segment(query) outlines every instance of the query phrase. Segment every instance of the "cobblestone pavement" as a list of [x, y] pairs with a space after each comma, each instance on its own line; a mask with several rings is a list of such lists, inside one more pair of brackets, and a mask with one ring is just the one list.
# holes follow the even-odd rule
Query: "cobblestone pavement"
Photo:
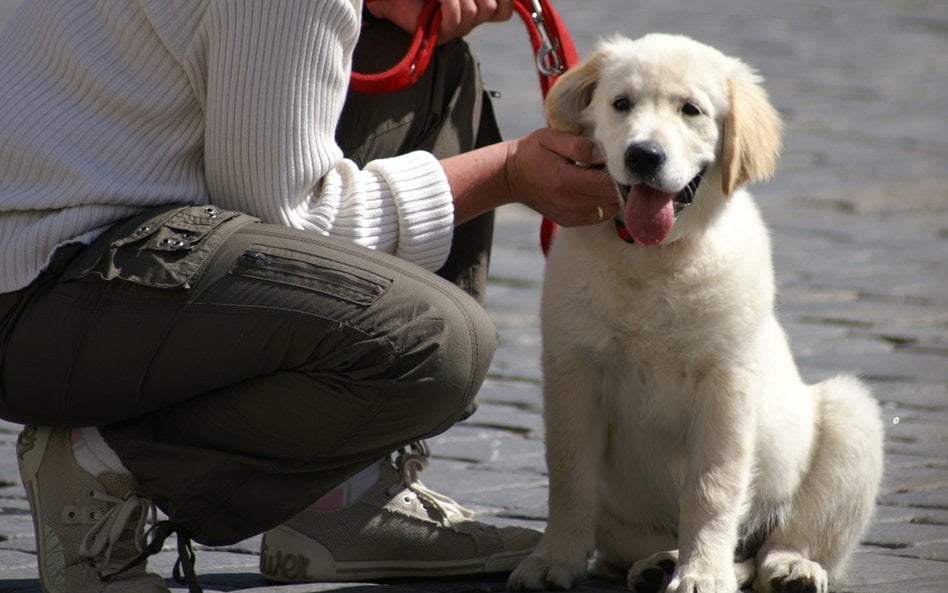
[[[948, 86], [948, 4], [943, 0], [852, 0], [816, 1], [742, 0], [638, 2], [627, 0], [560, 0], [555, 4], [567, 23], [582, 54], [590, 50], [600, 36], [618, 32], [634, 37], [652, 31], [683, 32], [747, 60], [767, 78], [767, 88], [786, 121], [785, 150], [776, 179], [754, 190], [774, 233], [780, 298], [779, 310], [805, 377], [815, 381], [841, 370], [866, 376], [885, 411], [887, 474], [874, 522], [837, 591], [865, 593], [948, 592], [948, 204], [948, 119], [944, 107]], [[543, 526], [547, 510], [540, 409], [539, 339], [536, 316], [543, 262], [537, 246], [538, 216], [518, 207], [502, 208], [487, 306], [503, 337], [476, 416], [432, 441], [436, 461], [424, 476], [425, 482], [479, 511], [488, 521]], [[495, 106], [508, 138], [542, 125], [537, 87], [523, 27], [516, 16], [510, 23], [481, 28], [472, 38], [484, 64], [487, 84], [502, 93]], [[285, 592], [336, 591], [502, 591], [502, 579], [291, 586], [273, 586], [256, 574], [258, 538], [231, 547], [198, 550], [198, 570], [207, 591]], [[19, 426], [0, 423], [0, 592], [37, 593], [35, 545], [27, 504], [15, 464], [14, 443]], [[174, 555], [169, 549], [150, 564], [164, 576], [170, 575]], [[613, 585], [594, 581], [582, 586], [585, 591], [614, 590]], [[0, 0], [1, 20], [19, 0]]]

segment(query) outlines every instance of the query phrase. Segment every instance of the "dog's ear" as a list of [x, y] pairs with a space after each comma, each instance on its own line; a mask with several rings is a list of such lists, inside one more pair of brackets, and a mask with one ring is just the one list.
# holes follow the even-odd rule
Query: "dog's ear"
[[601, 51], [594, 54], [587, 60], [571, 68], [561, 75], [549, 92], [545, 100], [545, 114], [550, 127], [559, 131], [575, 134], [580, 134], [584, 130], [581, 121], [581, 113], [590, 103], [599, 78], [600, 71], [605, 57]]
[[730, 110], [724, 123], [723, 156], [723, 192], [729, 196], [736, 188], [748, 182], [761, 181], [770, 177], [775, 172], [777, 157], [781, 148], [781, 132], [782, 126], [779, 115], [770, 103], [764, 90], [753, 77], [742, 75], [729, 78], [728, 83]]

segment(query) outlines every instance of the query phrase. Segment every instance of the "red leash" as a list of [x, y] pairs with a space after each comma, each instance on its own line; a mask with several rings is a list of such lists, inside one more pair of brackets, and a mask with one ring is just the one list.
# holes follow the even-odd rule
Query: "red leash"
[[[513, 7], [521, 17], [526, 27], [535, 57], [541, 91], [544, 98], [560, 74], [578, 62], [578, 54], [563, 21], [548, 0], [514, 0]], [[441, 19], [440, 0], [429, 0], [422, 12], [408, 51], [402, 60], [388, 70], [373, 74], [352, 73], [350, 86], [355, 91], [368, 93], [384, 93], [402, 89], [416, 82], [427, 68], [436, 45]], [[548, 252], [557, 228], [557, 224], [543, 217], [540, 233], [540, 242], [544, 255]], [[382, 0], [365, 0], [371, 2]]]
[[[366, 74], [352, 72], [349, 86], [354, 90], [365, 93], [383, 93], [392, 92], [409, 86], [418, 80], [427, 68], [437, 43], [441, 20], [441, 9], [439, 0], [429, 0], [421, 14], [409, 48], [403, 58], [390, 69], [378, 73]], [[367, 3], [380, 0], [366, 0]]]

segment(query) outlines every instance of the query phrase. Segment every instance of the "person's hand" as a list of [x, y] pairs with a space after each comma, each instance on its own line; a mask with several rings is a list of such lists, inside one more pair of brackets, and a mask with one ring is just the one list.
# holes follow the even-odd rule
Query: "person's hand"
[[563, 227], [593, 224], [612, 218], [619, 212], [620, 205], [615, 184], [602, 165], [604, 160], [595, 143], [590, 139], [543, 128], [511, 143], [505, 169], [510, 194], [516, 199]]
[[604, 160], [593, 140], [543, 127], [524, 137], [486, 146], [440, 160], [454, 197], [456, 225], [496, 207], [514, 202], [522, 203], [558, 224], [567, 227], [595, 224], [613, 218], [620, 211], [620, 200], [616, 185], [603, 166]]
[[[440, 44], [465, 35], [482, 23], [504, 21], [511, 18], [513, 11], [513, 0], [438, 0], [441, 5], [441, 24], [438, 42]], [[370, 13], [377, 18], [389, 20], [410, 34], [415, 31], [420, 15], [428, 0], [378, 0], [373, 2], [367, 2], [366, 6]]]

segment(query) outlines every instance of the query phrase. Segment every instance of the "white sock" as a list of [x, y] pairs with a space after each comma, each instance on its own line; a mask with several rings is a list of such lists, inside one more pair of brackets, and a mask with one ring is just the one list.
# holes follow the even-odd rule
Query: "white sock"
[[368, 467], [333, 489], [311, 505], [312, 510], [323, 511], [334, 511], [346, 508], [356, 501], [364, 494], [378, 481], [381, 465], [385, 459]]
[[129, 471], [122, 463], [116, 454], [108, 445], [96, 427], [73, 428], [71, 434], [73, 454], [79, 466], [94, 476], [106, 472], [111, 472], [126, 475], [131, 475]]

